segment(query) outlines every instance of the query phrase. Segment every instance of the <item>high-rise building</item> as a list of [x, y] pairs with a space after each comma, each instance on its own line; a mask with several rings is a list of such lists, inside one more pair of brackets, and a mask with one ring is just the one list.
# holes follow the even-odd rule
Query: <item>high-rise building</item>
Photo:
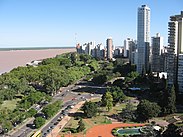
[[131, 64], [135, 64], [135, 59], [136, 45], [136, 40], [131, 39], [131, 41], [129, 43], [129, 61]]
[[113, 42], [111, 37], [109, 37], [106, 42], [107, 48], [107, 59], [109, 59], [109, 60], [113, 58]]
[[183, 54], [179, 54], [178, 61], [178, 70], [177, 77], [178, 85], [179, 93], [182, 93], [183, 95]]
[[161, 53], [160, 62], [160, 67], [163, 72], [167, 72], [168, 56], [167, 49], [169, 47], [165, 46], [163, 48], [163, 52]]
[[137, 61], [136, 63], [137, 67], [137, 71], [140, 73], [144, 72], [144, 73], [149, 70], [149, 63], [150, 47], [150, 8], [146, 5], [142, 5], [142, 6], [138, 8], [138, 17], [137, 34]]
[[151, 71], [154, 72], [161, 72], [163, 71], [161, 65], [162, 62], [160, 62], [161, 60], [161, 54], [163, 51], [163, 36], [162, 38], [158, 32], [155, 37], [152, 37], [152, 56], [151, 67]]
[[183, 63], [182, 59], [183, 49], [183, 10], [180, 15], [178, 15], [170, 16], [170, 21], [168, 24], [169, 29], [168, 46], [168, 56], [167, 69], [167, 73], [168, 85], [171, 86], [174, 84], [175, 84], [175, 86], [179, 88], [179, 91], [183, 93], [183, 80], [180, 79], [183, 79], [183, 75], [180, 75], [182, 70]]
[[129, 57], [129, 44], [132, 40], [129, 38], [128, 38], [124, 40], [124, 57]]
[[93, 50], [95, 46], [95, 42], [88, 42], [90, 43], [86, 43], [86, 49], [85, 50], [86, 54], [91, 55], [92, 55], [91, 50], [92, 52], [92, 48]]
[[92, 48], [92, 56], [96, 58], [103, 58], [103, 51], [102, 51], [104, 48], [102, 44], [102, 43], [98, 44], [97, 44], [93, 50]]

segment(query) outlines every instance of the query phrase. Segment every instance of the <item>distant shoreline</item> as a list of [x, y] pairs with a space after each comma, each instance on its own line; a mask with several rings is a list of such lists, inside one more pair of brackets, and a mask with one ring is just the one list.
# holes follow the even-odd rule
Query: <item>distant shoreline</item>
[[56, 48], [51, 47], [47, 47], [43, 48], [41, 46], [41, 50], [40, 48], [7, 48], [3, 50], [0, 49], [0, 75], [6, 72], [8, 72], [15, 68], [19, 66], [26, 66], [26, 64], [35, 60], [40, 60], [48, 58], [52, 58], [56, 56], [57, 55], [64, 54], [62, 53], [76, 52], [76, 48], [72, 47], [54, 47]]
[[0, 51], [5, 51], [18, 50], [40, 50], [53, 49], [67, 49], [76, 48], [74, 47], [18, 47], [14, 48], [0, 48]]

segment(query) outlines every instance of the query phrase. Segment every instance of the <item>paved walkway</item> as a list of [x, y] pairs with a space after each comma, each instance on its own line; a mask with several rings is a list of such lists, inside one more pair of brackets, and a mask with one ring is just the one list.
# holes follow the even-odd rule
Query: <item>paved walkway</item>
[[[57, 136], [62, 129], [68, 122], [71, 118], [70, 116], [66, 116], [56, 125], [58, 126], [54, 126], [56, 127], [51, 131], [51, 133], [46, 136], [48, 137], [57, 137]], [[85, 103], [85, 101], [81, 101], [83, 102], [80, 102], [77, 104], [75, 106], [69, 113], [73, 113], [77, 112], [80, 107]]]
[[151, 123], [153, 121], [155, 121], [157, 125], [158, 124], [160, 126], [164, 127], [168, 126], [169, 123], [165, 120], [164, 121], [162, 117], [162, 119], [158, 118], [154, 118], [148, 121]]

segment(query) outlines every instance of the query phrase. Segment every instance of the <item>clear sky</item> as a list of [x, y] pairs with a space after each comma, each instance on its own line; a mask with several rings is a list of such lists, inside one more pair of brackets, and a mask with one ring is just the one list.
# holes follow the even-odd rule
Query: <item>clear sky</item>
[[169, 16], [179, 14], [183, 8], [183, 0], [0, 0], [0, 47], [19, 47], [52, 46], [75, 46], [76, 41], [75, 38], [76, 35], [77, 42], [83, 43], [92, 41], [96, 41], [96, 43], [101, 43], [105, 44], [107, 37], [111, 36], [113, 40], [115, 46], [123, 46], [124, 39], [128, 37], [136, 39], [137, 25], [137, 8], [144, 4], [148, 5], [151, 9], [151, 36], [154, 36], [158, 31], [164, 38], [164, 43], [167, 44], [167, 40], [168, 26]]

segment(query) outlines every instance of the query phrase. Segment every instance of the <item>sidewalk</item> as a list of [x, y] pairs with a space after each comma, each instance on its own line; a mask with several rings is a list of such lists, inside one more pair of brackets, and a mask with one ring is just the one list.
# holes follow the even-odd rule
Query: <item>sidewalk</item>
[[[55, 127], [51, 132], [51, 133], [46, 136], [48, 137], [57, 137], [57, 136], [64, 126], [68, 123], [71, 118], [70, 116], [66, 116], [58, 123], [57, 127], [56, 125]], [[86, 102], [84, 101], [79, 102], [76, 106], [75, 104], [75, 107], [68, 113], [73, 113], [77, 112], [80, 107]]]
[[31, 118], [27, 119], [20, 124], [22, 125], [19, 125], [11, 130], [11, 131], [7, 134], [11, 136], [16, 132], [20, 130], [22, 130], [20, 129], [34, 119], [32, 116]]
[[[70, 116], [66, 116], [58, 123], [57, 127], [56, 125], [55, 127], [51, 132], [51, 133], [46, 136], [48, 137], [57, 137], [57, 136], [59, 133], [63, 128], [69, 121], [71, 118]], [[78, 109], [80, 109], [85, 102], [86, 101], [82, 101], [78, 103], [78, 105], [77, 103], [73, 109], [71, 109], [69, 113], [74, 113], [78, 111]], [[92, 98], [87, 100], [87, 101], [92, 100], [97, 98], [99, 97], [96, 97]]]

